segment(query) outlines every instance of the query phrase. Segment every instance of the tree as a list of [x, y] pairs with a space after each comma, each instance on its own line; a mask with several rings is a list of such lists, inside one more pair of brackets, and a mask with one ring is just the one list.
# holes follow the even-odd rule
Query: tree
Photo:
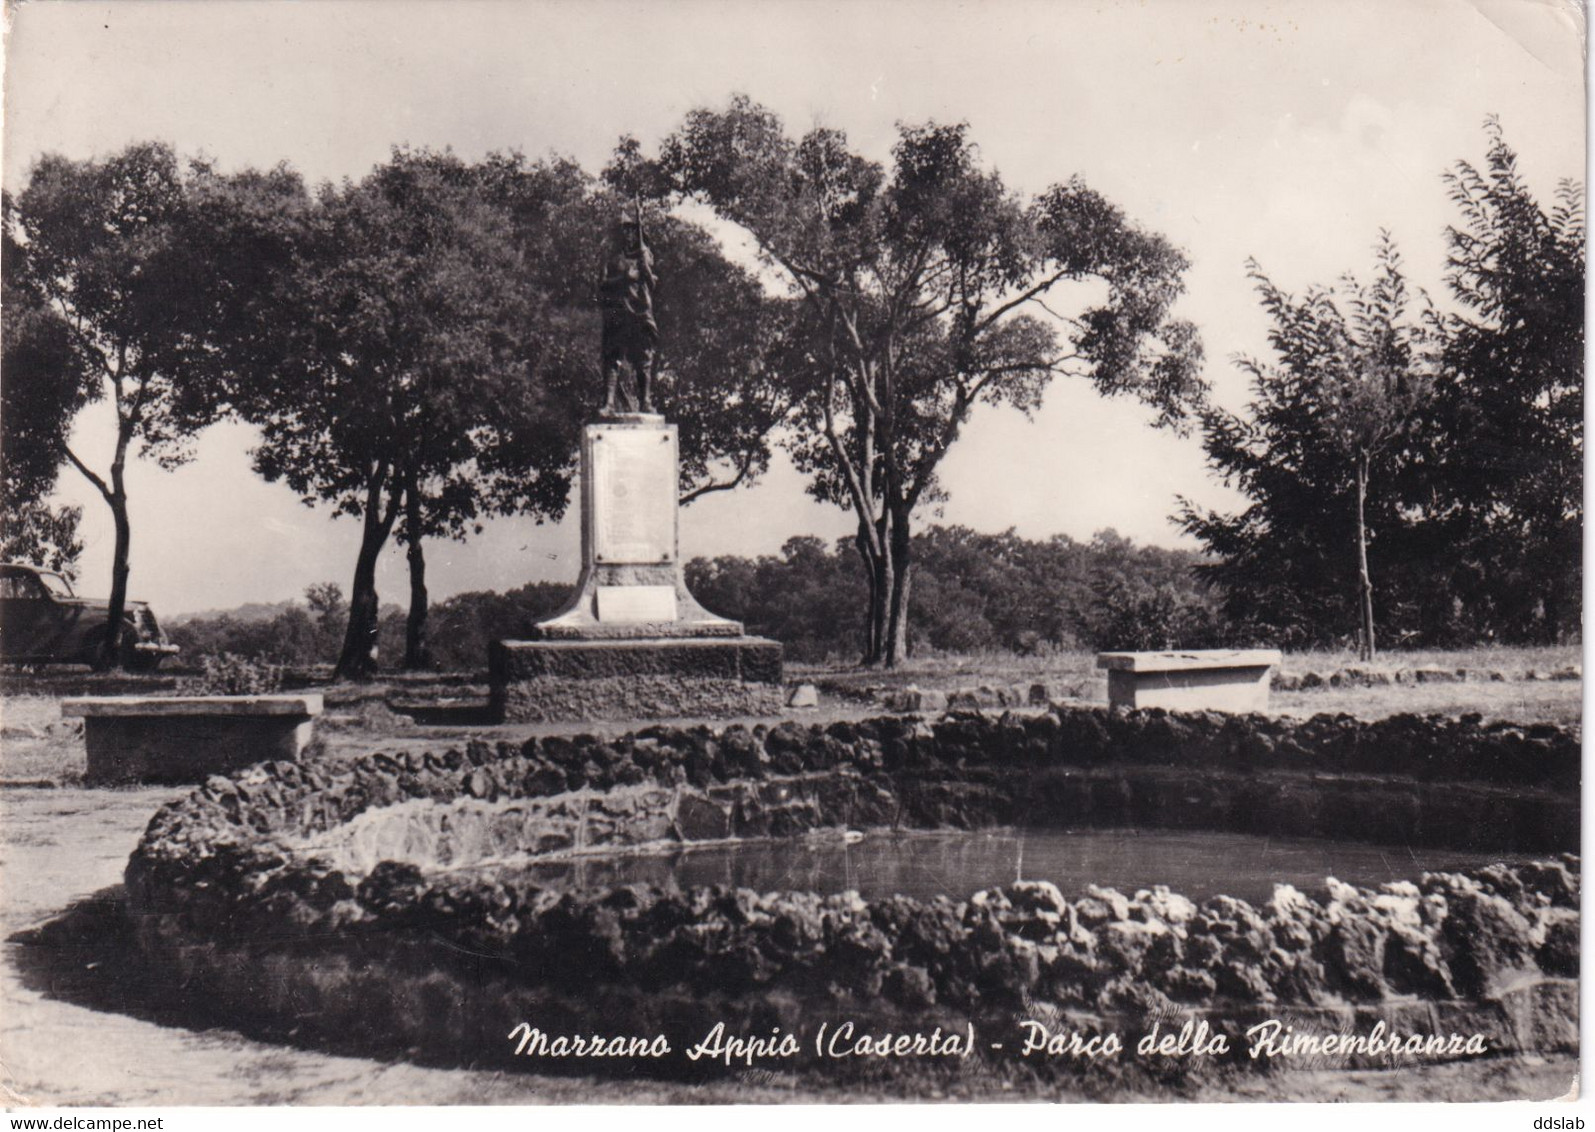
[[305, 589], [304, 594], [315, 628], [316, 636], [325, 646], [322, 651], [333, 656], [345, 630], [348, 614], [348, 606], [341, 586], [335, 582], [314, 583]]
[[[1311, 602], [1311, 590], [1338, 571], [1335, 563], [1353, 560], [1361, 657], [1370, 660], [1375, 654], [1373, 587], [1368, 560], [1368, 497], [1373, 473], [1410, 459], [1399, 443], [1410, 436], [1416, 412], [1429, 396], [1430, 333], [1423, 323], [1406, 319], [1408, 296], [1398, 253], [1387, 232], [1377, 245], [1375, 279], [1365, 286], [1349, 275], [1335, 288], [1313, 288], [1299, 299], [1280, 290], [1253, 261], [1247, 266], [1273, 324], [1268, 339], [1279, 361], [1273, 365], [1242, 357], [1238, 364], [1250, 375], [1254, 397], [1245, 419], [1212, 407], [1203, 414], [1204, 446], [1212, 463], [1255, 502], [1238, 517], [1203, 512], [1182, 498], [1180, 522], [1222, 559], [1203, 570], [1228, 585], [1232, 614], [1256, 599], [1258, 575], [1272, 572], [1276, 582]], [[1291, 573], [1317, 575], [1309, 588]], [[1336, 543], [1343, 539], [1355, 553], [1337, 552]], [[1346, 515], [1350, 522], [1325, 521], [1325, 516]]]
[[1549, 212], [1537, 203], [1517, 167], [1517, 158], [1494, 118], [1486, 123], [1488, 146], [1483, 169], [1461, 160], [1444, 178], [1462, 225], [1449, 228], [1448, 282], [1461, 309], [1446, 319], [1444, 361], [1436, 391], [1436, 441], [1424, 460], [1438, 539], [1454, 549], [1449, 588], [1474, 609], [1481, 629], [1514, 639], [1549, 642], [1579, 633], [1583, 483], [1585, 222], [1582, 185], [1569, 179], [1559, 183]]
[[[536, 312], [519, 330], [523, 342], [534, 343], [543, 398], [499, 419], [495, 443], [451, 450], [435, 466], [449, 468], [451, 480], [434, 473], [431, 492], [422, 481], [407, 485], [401, 532], [410, 566], [411, 598], [405, 667], [427, 665], [424, 631], [426, 602], [422, 537], [443, 535], [458, 538], [475, 529], [479, 511], [520, 512], [557, 518], [568, 482], [568, 455], [574, 448], [574, 423], [592, 403], [597, 383], [598, 312], [593, 291], [597, 242], [624, 204], [614, 193], [603, 191], [572, 163], [560, 160], [532, 164], [514, 155], [494, 155], [474, 167], [428, 155], [429, 166], [510, 219], [503, 236], [513, 248], [522, 292], [521, 313]], [[728, 261], [702, 229], [673, 217], [650, 218], [646, 234], [665, 280], [655, 306], [664, 349], [659, 397], [679, 423], [682, 503], [751, 482], [769, 466], [768, 434], [791, 412], [782, 387], [760, 377], [783, 345], [777, 302], [766, 297], [750, 274]], [[543, 476], [528, 479], [527, 465], [540, 465]], [[541, 483], [550, 489], [546, 496], [527, 490]], [[458, 475], [464, 457], [473, 475]]]
[[[309, 503], [326, 502], [364, 524], [337, 675], [359, 679], [373, 670], [380, 627], [374, 567], [390, 535], [406, 545], [411, 594], [404, 649], [407, 668], [429, 664], [424, 540], [468, 537], [488, 515], [518, 513], [557, 519], [567, 504], [579, 420], [596, 387], [598, 314], [592, 290], [596, 239], [617, 203], [574, 165], [561, 159], [529, 164], [518, 155], [496, 154], [470, 165], [446, 153], [400, 150], [360, 183], [324, 187], [284, 237], [278, 282], [237, 291], [254, 297], [253, 333], [240, 340], [234, 401], [264, 431], [255, 466], [267, 479], [283, 479]], [[759, 354], [770, 323], [753, 277], [730, 264], [701, 232], [677, 220], [649, 226], [671, 275], [659, 316], [675, 351], [666, 380], [710, 405], [726, 404], [750, 354]], [[744, 398], [730, 411], [695, 413], [683, 429], [683, 473], [697, 494], [745, 482], [768, 462], [762, 439], [745, 422], [784, 411], [776, 400]], [[719, 465], [735, 453], [741, 469], [723, 484], [713, 478]]]
[[75, 506], [51, 506], [43, 503], [18, 501], [8, 494], [0, 498], [0, 560], [27, 562], [61, 574], [74, 581], [78, 578], [78, 559], [84, 547], [77, 533], [82, 517], [82, 508]]
[[[1186, 261], [1164, 240], [1132, 226], [1114, 206], [1075, 179], [1025, 202], [983, 167], [964, 125], [901, 127], [890, 170], [849, 150], [843, 133], [822, 127], [793, 142], [775, 115], [740, 96], [724, 111], [696, 109], [664, 144], [645, 181], [706, 205], [750, 236], [765, 266], [780, 276], [800, 309], [783, 373], [796, 407], [790, 447], [815, 496], [854, 511], [857, 543], [870, 586], [865, 661], [893, 665], [906, 653], [911, 582], [913, 514], [943, 497], [937, 469], [977, 404], [1007, 405], [1032, 414], [1051, 378], [1061, 374], [1083, 375], [1105, 394], [1133, 393], [1159, 408], [1162, 423], [1177, 423], [1203, 394], [1195, 329], [1169, 316]], [[1107, 301], [1063, 318], [1045, 306], [1069, 282], [1089, 279], [1106, 283]]]
[[[917, 579], [912, 620], [917, 649], [962, 653], [1001, 650], [1027, 655], [1058, 648], [1201, 647], [1226, 643], [1232, 636], [1208, 590], [1192, 576], [1197, 557], [1187, 551], [1135, 546], [1109, 529], [1082, 545], [1060, 534], [1044, 541], [1024, 540], [1011, 531], [986, 535], [965, 528], [932, 526], [914, 535]], [[830, 550], [818, 539], [805, 536], [787, 540], [780, 557], [695, 559], [686, 565], [686, 576], [693, 591], [755, 632], [781, 641], [789, 656], [808, 661], [824, 661], [846, 653], [861, 632], [865, 593], [854, 540], [842, 539]]]
[[1111, 529], [1096, 532], [1089, 545], [1090, 573], [1090, 596], [1076, 608], [1077, 623], [1084, 640], [1097, 649], [1165, 650], [1215, 647], [1228, 642], [1228, 629], [1210, 592], [1195, 578], [1191, 553], [1148, 546], [1138, 548]]
[[[476, 165], [425, 150], [396, 153], [394, 163], [448, 195], [453, 207], [484, 222], [468, 239], [497, 241], [497, 281], [504, 299], [493, 318], [498, 345], [478, 355], [475, 372], [460, 371], [429, 389], [427, 409], [413, 417], [402, 473], [403, 508], [397, 534], [405, 546], [411, 593], [405, 625], [404, 668], [432, 667], [424, 539], [443, 537], [460, 540], [480, 531], [486, 515], [518, 513], [557, 520], [566, 506], [582, 391], [584, 317], [577, 265], [587, 250], [590, 180], [575, 164], [557, 159], [528, 165], [519, 154], [492, 154]], [[497, 367], [491, 378], [483, 366]]]
[[4, 196], [3, 258], [0, 262], [0, 305], [6, 314], [0, 325], [0, 370], [7, 379], [0, 383], [0, 559], [26, 561], [76, 578], [76, 562], [83, 549], [76, 532], [83, 512], [80, 507], [48, 505], [44, 500], [53, 489], [65, 459], [66, 442], [82, 383], [79, 354], [72, 347], [70, 326], [33, 291], [17, 283], [25, 268], [26, 251], [13, 239], [12, 200]]
[[[321, 501], [363, 522], [336, 676], [362, 679], [374, 669], [380, 610], [375, 581], [376, 563], [402, 514], [411, 551], [413, 607], [425, 616], [423, 537], [466, 530], [482, 510], [511, 506], [557, 517], [568, 495], [571, 426], [544, 376], [566, 358], [545, 296], [527, 285], [515, 245], [503, 238], [511, 219], [473, 188], [462, 163], [447, 155], [399, 151], [361, 182], [325, 187], [286, 235], [285, 274], [271, 290], [277, 301], [257, 308], [254, 342], [269, 341], [273, 348], [249, 357], [232, 395], [242, 414], [263, 429], [254, 464], [268, 480], [283, 480], [310, 504]], [[409, 651], [424, 652], [424, 634], [411, 625]]]
[[819, 538], [795, 535], [783, 544], [780, 557], [762, 556], [755, 561], [730, 555], [711, 560], [695, 559], [685, 565], [685, 577], [690, 588], [708, 607], [743, 622], [751, 632], [781, 640], [788, 656], [809, 661], [828, 661], [858, 636], [860, 582], [854, 552], [844, 541], [833, 554]]
[[[208, 379], [213, 367], [207, 242], [195, 228], [193, 204], [212, 174], [201, 162], [182, 167], [169, 147], [143, 142], [104, 160], [74, 161], [50, 154], [37, 161], [21, 194], [5, 210], [8, 325], [16, 311], [21, 323], [6, 347], [8, 451], [18, 432], [10, 424], [13, 409], [23, 404], [18, 420], [41, 462], [28, 476], [53, 478], [56, 457], [64, 458], [96, 488], [111, 511], [115, 532], [107, 628], [100, 664], [117, 663], [130, 569], [131, 532], [125, 476], [128, 457], [143, 453], [169, 469], [189, 458], [184, 443], [223, 410]], [[108, 466], [99, 472], [66, 441], [71, 420], [83, 406], [108, 399], [115, 413], [116, 435]], [[19, 465], [10, 462], [7, 481]]]
[[334, 582], [312, 584], [305, 589], [306, 602], [318, 625], [328, 631], [338, 628], [347, 614], [347, 606], [340, 585]]

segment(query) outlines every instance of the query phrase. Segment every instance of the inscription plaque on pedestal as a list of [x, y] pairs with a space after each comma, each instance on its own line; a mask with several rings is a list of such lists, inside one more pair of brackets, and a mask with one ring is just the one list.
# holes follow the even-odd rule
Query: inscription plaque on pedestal
[[675, 429], [597, 428], [592, 430], [590, 449], [593, 551], [596, 563], [657, 563], [674, 561], [676, 551], [677, 469]]
[[596, 611], [599, 621], [606, 623], [646, 623], [673, 622], [677, 619], [678, 611], [675, 587], [666, 585], [600, 586], [596, 587]]

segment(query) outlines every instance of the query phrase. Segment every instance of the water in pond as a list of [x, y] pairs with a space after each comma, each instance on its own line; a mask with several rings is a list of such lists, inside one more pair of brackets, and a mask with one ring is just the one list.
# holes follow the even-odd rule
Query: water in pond
[[1051, 881], [1072, 898], [1091, 883], [1128, 893], [1160, 883], [1197, 901], [1223, 892], [1257, 904], [1270, 898], [1275, 883], [1289, 883], [1312, 895], [1321, 895], [1326, 876], [1365, 888], [1396, 880], [1416, 880], [1424, 871], [1450, 871], [1494, 863], [1502, 854], [1208, 832], [1141, 830], [1054, 831], [1005, 829], [973, 832], [879, 832], [849, 844], [838, 832], [801, 838], [714, 845], [662, 854], [587, 858], [515, 867], [513, 873], [543, 887], [582, 888], [638, 883], [672, 886], [726, 885], [757, 890], [859, 891], [866, 899], [901, 894], [922, 898], [945, 894], [957, 898], [1019, 879]]

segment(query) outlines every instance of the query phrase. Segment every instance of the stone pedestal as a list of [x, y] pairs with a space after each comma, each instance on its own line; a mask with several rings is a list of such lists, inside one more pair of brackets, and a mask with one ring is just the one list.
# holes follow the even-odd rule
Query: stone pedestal
[[1097, 654], [1097, 668], [1108, 670], [1109, 706], [1131, 709], [1157, 707], [1173, 711], [1201, 711], [1258, 712], [1267, 711], [1270, 674], [1283, 660], [1278, 650], [1254, 649], [1250, 650], [1196, 650], [1156, 653], [1114, 652]]
[[769, 714], [781, 708], [781, 654], [777, 642], [746, 636], [742, 624], [707, 612], [685, 587], [678, 550], [677, 429], [657, 414], [624, 414], [604, 418], [583, 429], [580, 470], [583, 565], [572, 599], [555, 615], [534, 625], [526, 639], [495, 641], [489, 659], [494, 709], [509, 721], [580, 720]]
[[95, 784], [132, 783], [195, 783], [215, 774], [226, 774], [260, 762], [297, 759], [311, 738], [314, 717], [323, 711], [320, 694], [307, 695], [128, 697], [84, 697], [62, 701], [62, 716], [84, 718], [88, 782]]

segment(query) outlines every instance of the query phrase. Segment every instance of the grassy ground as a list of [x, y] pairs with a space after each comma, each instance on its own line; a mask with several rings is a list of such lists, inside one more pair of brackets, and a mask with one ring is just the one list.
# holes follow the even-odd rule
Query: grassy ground
[[[1313, 672], [1325, 675], [1347, 668], [1395, 670], [1434, 667], [1502, 674], [1503, 682], [1454, 684], [1394, 684], [1380, 687], [1322, 688], [1272, 693], [1271, 708], [1287, 714], [1346, 713], [1362, 718], [1378, 718], [1402, 712], [1452, 714], [1477, 712], [1488, 719], [1575, 724], [1582, 718], [1582, 682], [1525, 680], [1529, 673], [1547, 674], [1580, 663], [1581, 653], [1576, 645], [1539, 648], [1491, 648], [1386, 652], [1374, 663], [1359, 663], [1354, 652], [1321, 650], [1284, 654], [1282, 671], [1295, 675]], [[1073, 692], [1073, 698], [1089, 702], [1106, 703], [1106, 680], [1092, 653], [1064, 653], [1038, 659], [1006, 655], [916, 658], [891, 671], [823, 666], [788, 666], [788, 679], [812, 681], [831, 697], [868, 703], [879, 690], [909, 687], [944, 690], [1044, 680]]]
[[[191, 1027], [159, 1013], [158, 991], [109, 984], [93, 949], [60, 951], [19, 943], [13, 934], [58, 916], [70, 906], [116, 899], [123, 865], [155, 808], [185, 788], [84, 789], [82, 723], [59, 716], [63, 696], [173, 690], [171, 677], [116, 683], [81, 673], [8, 674], [0, 688], [0, 835], [0, 1027], [0, 1104], [235, 1104], [830, 1103], [972, 1098], [965, 1085], [934, 1094], [834, 1089], [787, 1080], [737, 1081], [701, 1086], [502, 1074], [376, 1062], [257, 1042], [230, 1031]], [[1502, 672], [1504, 682], [1324, 689], [1274, 694], [1274, 709], [1287, 713], [1346, 712], [1370, 718], [1403, 711], [1479, 714], [1524, 722], [1581, 720], [1581, 683], [1526, 681], [1527, 671], [1551, 671], [1579, 661], [1577, 649], [1484, 650], [1396, 654], [1381, 658], [1388, 667], [1440, 666]], [[480, 719], [485, 688], [456, 677], [329, 689], [313, 758], [337, 762], [375, 749], [438, 748], [474, 737], [516, 740], [534, 732], [572, 731], [570, 725], [487, 727]], [[1507, 1058], [1474, 1065], [1416, 1068], [1394, 1072], [1300, 1072], [1203, 1086], [1199, 1093], [1116, 1099], [1219, 1100], [1549, 1099], [1566, 1093], [1578, 1069], [1575, 1058]], [[792, 666], [789, 681], [815, 681], [824, 691], [821, 709], [785, 713], [804, 722], [880, 714], [867, 689], [911, 684], [944, 689], [1045, 679], [1072, 686], [1082, 702], [1104, 702], [1105, 686], [1089, 653], [1043, 658], [996, 657], [919, 659], [892, 673]], [[1329, 672], [1356, 664], [1346, 653], [1287, 655], [1285, 670]], [[1082, 1100], [1083, 1096], [1036, 1089], [980, 1095], [981, 1100]], [[437, 708], [425, 727], [393, 708], [422, 702]], [[582, 731], [617, 734], [637, 724], [580, 725]]]
[[[1430, 667], [1501, 673], [1500, 683], [1420, 684], [1277, 691], [1270, 697], [1273, 710], [1286, 714], [1346, 713], [1366, 719], [1402, 712], [1460, 714], [1476, 711], [1487, 719], [1577, 725], [1582, 715], [1582, 682], [1527, 680], [1528, 672], [1548, 673], [1580, 662], [1578, 648], [1560, 647], [1386, 653], [1375, 666], [1389, 669]], [[487, 688], [469, 676], [399, 677], [366, 685], [325, 688], [327, 712], [317, 724], [319, 755], [342, 760], [374, 749], [424, 748], [476, 738], [519, 740], [536, 733], [585, 732], [616, 735], [637, 728], [637, 723], [490, 725], [483, 722]], [[945, 690], [1046, 680], [1073, 702], [1106, 703], [1106, 682], [1091, 653], [1068, 653], [1039, 659], [1004, 655], [915, 659], [892, 671], [825, 666], [788, 665], [789, 683], [814, 682], [822, 692], [821, 707], [782, 713], [808, 723], [880, 714], [879, 691], [910, 686]], [[60, 718], [60, 700], [72, 695], [173, 692], [174, 678], [95, 677], [82, 672], [8, 673], [0, 706], [0, 782], [79, 782], [84, 768], [82, 721]], [[1282, 669], [1295, 674], [1359, 667], [1354, 653], [1320, 652], [1286, 653]], [[421, 725], [403, 710], [419, 705], [431, 705]]]
[[1308, 716], [1321, 713], [1344, 713], [1363, 718], [1377, 718], [1401, 712], [1458, 716], [1475, 712], [1487, 720], [1502, 720], [1528, 724], [1545, 722], [1568, 726], [1580, 725], [1582, 714], [1582, 683], [1577, 681], [1539, 682], [1508, 681], [1503, 683], [1406, 685], [1378, 688], [1324, 688], [1271, 694], [1271, 707], [1281, 714]]
[[[998, 683], [1033, 677], [1083, 681], [1099, 676], [1093, 652], [1067, 652], [1035, 657], [1022, 657], [1004, 653], [911, 658], [891, 671], [852, 668], [839, 665], [787, 665], [789, 678], [810, 677], [848, 685], [900, 687], [915, 684], [923, 688], [947, 688], [982, 682]], [[1282, 671], [1296, 675], [1310, 671], [1327, 674], [1340, 669], [1357, 667], [1390, 670], [1436, 666], [1446, 668], [1464, 667], [1486, 671], [1498, 671], [1515, 680], [1530, 671], [1547, 672], [1581, 662], [1581, 647], [1574, 646], [1516, 647], [1483, 646], [1469, 649], [1384, 651], [1372, 662], [1359, 662], [1354, 650], [1311, 650], [1283, 653]]]

